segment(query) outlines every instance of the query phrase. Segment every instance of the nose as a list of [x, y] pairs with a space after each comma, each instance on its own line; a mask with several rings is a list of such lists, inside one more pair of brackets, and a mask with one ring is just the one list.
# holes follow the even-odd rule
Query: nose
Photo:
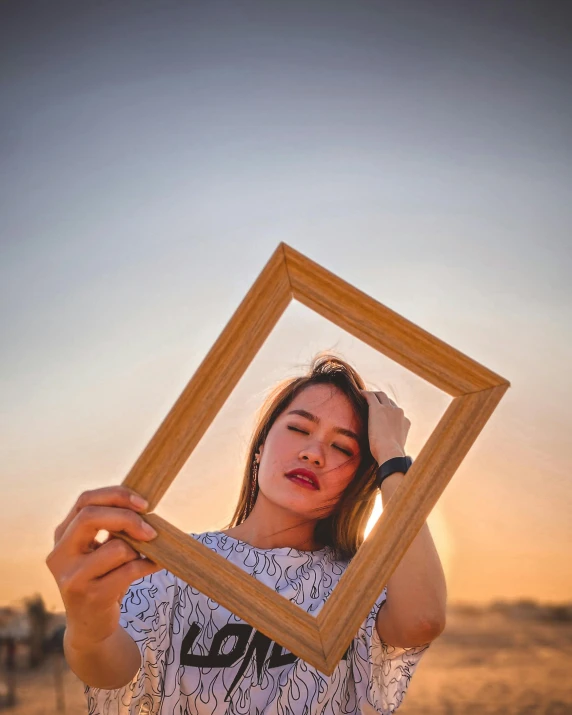
[[317, 445], [315, 446], [308, 446], [301, 451], [300, 456], [303, 461], [308, 461], [317, 466], [323, 466], [323, 453]]

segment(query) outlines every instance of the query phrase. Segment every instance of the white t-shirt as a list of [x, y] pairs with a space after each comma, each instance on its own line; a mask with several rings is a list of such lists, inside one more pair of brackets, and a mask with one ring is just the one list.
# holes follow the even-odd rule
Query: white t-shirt
[[[417, 665], [430, 644], [409, 648], [394, 647], [381, 641], [375, 627], [376, 614], [387, 596], [384, 589], [332, 674], [327, 676], [289, 652], [220, 605], [166, 570], [162, 570], [132, 583], [122, 603], [120, 624], [134, 639], [141, 651], [142, 665], [130, 684], [114, 691], [85, 686], [89, 715], [345, 715], [369, 712], [385, 714], [393, 713], [401, 703]], [[350, 562], [335, 560], [330, 546], [311, 553], [289, 548], [260, 549], [218, 531], [190, 535], [311, 614], [317, 615]]]

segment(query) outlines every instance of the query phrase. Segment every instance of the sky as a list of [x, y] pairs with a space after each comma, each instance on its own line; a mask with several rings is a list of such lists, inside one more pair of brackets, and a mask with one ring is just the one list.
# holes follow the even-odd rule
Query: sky
[[[522, 598], [554, 603], [572, 599], [572, 440], [572, 286], [572, 66], [572, 17], [564, 2], [289, 2], [21, 2], [0, 4], [0, 486], [0, 604], [12, 604], [38, 591], [52, 610], [63, 607], [57, 587], [45, 564], [55, 530], [82, 491], [122, 481], [281, 240], [512, 383], [427, 519], [446, 573], [449, 603]], [[288, 308], [156, 510], [188, 533], [224, 527], [232, 515], [256, 411], [268, 389], [285, 376], [303, 373], [315, 353], [329, 349], [354, 365], [369, 386], [392, 395], [412, 421], [406, 450], [415, 458], [451, 398], [294, 301]]]

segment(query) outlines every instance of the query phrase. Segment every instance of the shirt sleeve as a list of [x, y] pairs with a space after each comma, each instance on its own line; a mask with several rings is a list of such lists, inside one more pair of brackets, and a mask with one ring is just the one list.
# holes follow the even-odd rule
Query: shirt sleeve
[[407, 648], [393, 646], [382, 641], [376, 629], [376, 618], [379, 610], [386, 601], [387, 589], [385, 588], [376, 601], [353, 642], [354, 646], [351, 653], [352, 666], [358, 699], [364, 712], [377, 713], [381, 715], [390, 715], [395, 712], [402, 702], [408, 688], [411, 678], [417, 667], [422, 656], [429, 649], [430, 643]]
[[121, 604], [120, 625], [133, 639], [139, 648], [142, 661], [141, 665], [131, 682], [121, 688], [108, 690], [85, 685], [85, 693], [89, 715], [155, 715], [159, 712], [162, 686], [165, 675], [165, 656], [170, 644], [170, 628], [172, 608], [175, 586], [175, 576], [168, 571], [162, 570], [149, 575], [131, 584]]

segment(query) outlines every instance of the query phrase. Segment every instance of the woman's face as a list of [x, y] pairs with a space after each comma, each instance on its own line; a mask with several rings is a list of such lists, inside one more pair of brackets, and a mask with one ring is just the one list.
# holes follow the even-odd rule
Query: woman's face
[[[322, 519], [330, 513], [344, 490], [354, 477], [361, 460], [359, 444], [353, 433], [359, 438], [362, 427], [349, 398], [336, 386], [329, 384], [313, 384], [301, 391], [273, 424], [261, 449], [258, 475], [259, 489], [265, 498], [282, 507], [308, 518]], [[285, 476], [289, 471], [303, 468], [314, 473], [313, 485], [298, 478]], [[308, 415], [296, 413], [301, 411]]]

